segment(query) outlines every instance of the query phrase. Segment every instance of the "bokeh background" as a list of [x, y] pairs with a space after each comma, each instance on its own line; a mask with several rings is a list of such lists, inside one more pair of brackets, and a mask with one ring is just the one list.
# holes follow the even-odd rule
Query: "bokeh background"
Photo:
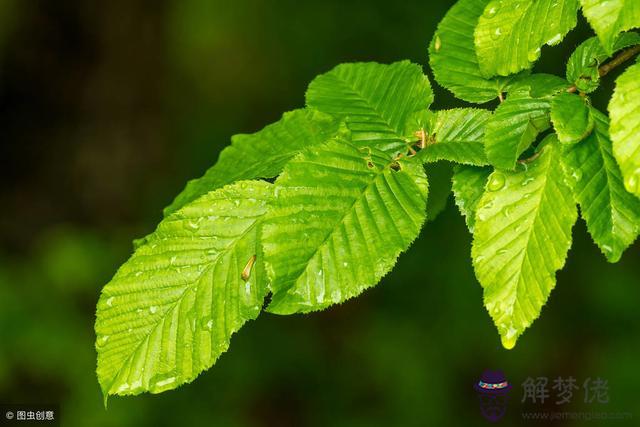
[[[589, 422], [563, 421], [553, 425], [637, 425], [640, 421], [640, 245], [632, 246], [618, 265], [608, 265], [586, 233], [582, 221], [574, 230], [575, 245], [543, 315], [511, 351], [502, 349], [496, 332], [482, 304], [482, 294], [469, 262], [470, 237], [453, 203], [423, 230], [422, 235], [379, 286], [348, 303], [317, 314], [285, 317], [263, 314], [233, 338], [230, 352], [193, 383], [166, 394], [111, 399], [106, 412], [95, 375], [94, 312], [100, 289], [132, 251], [132, 239], [152, 231], [164, 208], [190, 178], [198, 176], [213, 162], [232, 134], [253, 132], [278, 119], [282, 112], [302, 106], [306, 84], [315, 76], [341, 62], [365, 60], [388, 62], [408, 58], [427, 67], [427, 47], [437, 24], [453, 1], [313, 0], [178, 0], [174, 1], [112, 0], [107, 2], [27, 0], [0, 0], [0, 403], [60, 403], [63, 426], [126, 426], [202, 425], [227, 427], [484, 425], [472, 387], [484, 368], [503, 369], [514, 386], [511, 405], [502, 425], [526, 425], [519, 416], [523, 410], [632, 411], [634, 421]], [[544, 405], [522, 406], [522, 383], [528, 376], [573, 376], [580, 382], [597, 376], [608, 380], [610, 404], [584, 404], [579, 390], [570, 405], [557, 407], [552, 396]], [[545, 49], [537, 70], [561, 73], [569, 54], [590, 32], [583, 20], [562, 45]], [[462, 105], [436, 86], [436, 108]], [[603, 109], [612, 86], [613, 74], [593, 99]]]

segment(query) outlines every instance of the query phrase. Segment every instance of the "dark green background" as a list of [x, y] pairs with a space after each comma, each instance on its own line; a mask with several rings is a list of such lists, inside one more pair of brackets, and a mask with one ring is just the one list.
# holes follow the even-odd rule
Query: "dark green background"
[[[229, 353], [193, 383], [166, 394], [111, 399], [105, 412], [95, 374], [94, 309], [101, 288], [131, 252], [131, 240], [151, 231], [161, 217], [161, 210], [190, 178], [197, 176], [212, 164], [233, 133], [252, 132], [277, 119], [285, 111], [302, 106], [307, 82], [341, 62], [364, 60], [387, 62], [408, 58], [427, 67], [427, 46], [437, 24], [452, 2], [311, 0], [159, 1], [112, 0], [104, 2], [74, 1], [0, 0], [0, 155], [2, 175], [0, 197], [0, 403], [61, 403], [64, 426], [160, 426], [164, 425], [255, 426], [484, 426], [472, 386], [485, 368], [503, 369], [514, 386], [508, 416], [501, 425], [520, 425], [522, 383], [528, 376], [604, 378], [609, 381], [610, 404], [583, 404], [580, 390], [571, 405], [529, 405], [534, 410], [597, 411], [630, 411], [640, 423], [640, 280], [639, 245], [630, 248], [618, 265], [607, 264], [580, 224], [574, 229], [575, 245], [543, 314], [512, 351], [502, 350], [496, 330], [482, 305], [482, 294], [470, 265], [470, 237], [451, 199], [446, 212], [425, 227], [419, 239], [380, 285], [357, 299], [314, 315], [282, 317], [266, 313], [235, 336]], [[567, 56], [589, 32], [583, 21], [560, 47], [545, 48], [538, 69], [562, 74]], [[463, 105], [436, 87], [436, 108]], [[615, 74], [595, 96], [595, 105], [605, 107]], [[601, 423], [562, 422], [555, 425], [635, 425], [632, 421]]]

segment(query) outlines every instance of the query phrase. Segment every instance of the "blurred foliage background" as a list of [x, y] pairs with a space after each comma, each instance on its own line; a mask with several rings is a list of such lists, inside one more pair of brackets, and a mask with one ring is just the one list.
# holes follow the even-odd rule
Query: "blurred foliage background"
[[[131, 240], [150, 232], [161, 217], [161, 210], [190, 178], [198, 176], [213, 162], [234, 133], [253, 132], [278, 119], [282, 112], [302, 106], [306, 84], [315, 76], [341, 62], [367, 60], [386, 62], [407, 58], [427, 66], [427, 46], [437, 24], [453, 1], [295, 0], [179, 0], [173, 1], [113, 0], [105, 2], [26, 0], [0, 0], [0, 153], [2, 180], [0, 195], [0, 403], [61, 403], [64, 426], [161, 426], [165, 425], [256, 426], [367, 426], [484, 425], [472, 387], [485, 368], [503, 369], [514, 386], [512, 403], [503, 425], [522, 425], [521, 383], [529, 376], [603, 378], [609, 381], [610, 404], [584, 404], [579, 390], [570, 404], [558, 408], [552, 398], [535, 410], [635, 411], [635, 423], [640, 417], [640, 315], [640, 245], [632, 246], [618, 265], [607, 264], [580, 224], [574, 229], [575, 245], [542, 316], [511, 351], [503, 350], [482, 301], [482, 294], [469, 263], [470, 237], [452, 201], [377, 288], [348, 303], [313, 315], [282, 317], [264, 314], [234, 337], [230, 350], [213, 368], [189, 385], [165, 394], [112, 399], [106, 412], [95, 375], [94, 309], [101, 288], [132, 251]], [[577, 44], [591, 33], [583, 20], [562, 45], [545, 49], [537, 70], [563, 74], [565, 61]], [[436, 88], [437, 109], [462, 105], [442, 89]], [[605, 109], [615, 74], [594, 97], [594, 104]], [[631, 422], [611, 421], [587, 425], [638, 425]], [[584, 425], [565, 420], [554, 425]]]

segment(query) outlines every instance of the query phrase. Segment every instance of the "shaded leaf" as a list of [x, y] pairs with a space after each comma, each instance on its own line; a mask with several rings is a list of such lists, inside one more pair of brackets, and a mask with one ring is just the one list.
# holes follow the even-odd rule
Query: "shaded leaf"
[[[566, 78], [570, 82], [580, 91], [586, 93], [590, 93], [596, 90], [599, 86], [600, 81], [599, 66], [611, 56], [606, 51], [597, 37], [592, 37], [581, 44], [572, 54], [567, 64]], [[614, 45], [612, 54], [617, 51], [633, 45], [640, 44], [640, 35], [633, 32], [622, 34], [616, 41]]]
[[512, 81], [506, 90], [510, 93], [517, 92], [515, 93], [526, 94], [532, 98], [540, 98], [552, 96], [569, 88], [570, 86], [566, 80], [554, 75], [542, 73], [537, 73], [535, 74], [520, 76]]
[[611, 142], [608, 135], [609, 121], [607, 117], [596, 110], [592, 110], [596, 125], [594, 131], [586, 140], [567, 149], [563, 159], [567, 174], [567, 179], [571, 183], [575, 197], [581, 208], [581, 215], [585, 219], [589, 233], [610, 262], [617, 262], [626, 248], [635, 240], [640, 231], [640, 200], [625, 190], [620, 169], [613, 156]]
[[576, 143], [584, 139], [592, 132], [594, 125], [594, 121], [590, 111], [586, 98], [573, 94], [565, 92], [554, 97], [551, 106], [551, 114], [550, 116], [559, 140], [563, 143]]
[[512, 92], [505, 102], [501, 103], [487, 123], [485, 138], [485, 149], [489, 162], [497, 168], [508, 169], [513, 169], [519, 157], [535, 140], [538, 134], [549, 128], [550, 124], [549, 114], [550, 102], [547, 98], [531, 98], [518, 92]]
[[445, 160], [464, 164], [477, 165], [488, 165], [484, 147], [484, 139], [486, 123], [491, 116], [490, 112], [486, 110], [469, 108], [461, 109], [444, 110], [435, 112], [425, 111], [413, 116], [409, 121], [406, 134], [414, 135], [416, 131], [424, 133], [426, 146], [415, 156], [423, 162], [435, 162], [441, 160]]
[[452, 180], [452, 189], [454, 194], [455, 202], [461, 213], [464, 217], [469, 231], [473, 234], [475, 223], [475, 217], [478, 204], [484, 192], [487, 181], [493, 170], [488, 167], [475, 167], [462, 165], [455, 168]]
[[425, 170], [429, 185], [429, 197], [427, 201], [426, 212], [426, 220], [430, 222], [434, 220], [446, 209], [451, 191], [452, 187], [452, 182], [453, 168], [451, 164], [442, 161], [440, 162], [432, 163], [425, 165]]
[[236, 181], [260, 178], [273, 178], [279, 174], [288, 160], [305, 148], [325, 142], [338, 132], [339, 122], [331, 116], [312, 109], [298, 109], [284, 114], [280, 120], [253, 134], [241, 134], [233, 136], [231, 144], [222, 151], [217, 162], [202, 177], [189, 181], [186, 187], [164, 211], [165, 216], [174, 212], [186, 204], [209, 192]]

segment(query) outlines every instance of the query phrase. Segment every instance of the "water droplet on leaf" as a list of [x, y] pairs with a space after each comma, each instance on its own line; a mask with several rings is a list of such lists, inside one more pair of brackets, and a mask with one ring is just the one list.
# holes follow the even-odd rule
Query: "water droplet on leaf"
[[501, 173], [494, 173], [491, 177], [487, 186], [488, 190], [494, 192], [502, 189], [505, 185], [505, 176]]
[[640, 175], [640, 168], [636, 169], [634, 173], [628, 176], [625, 180], [625, 186], [628, 191], [634, 194], [637, 194], [639, 189]]

